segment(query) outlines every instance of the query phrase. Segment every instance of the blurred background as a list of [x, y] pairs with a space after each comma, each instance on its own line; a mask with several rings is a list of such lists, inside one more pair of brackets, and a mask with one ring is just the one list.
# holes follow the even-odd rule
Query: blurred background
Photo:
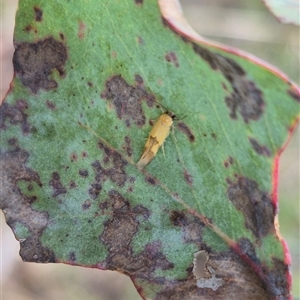
[[[276, 66], [284, 72], [294, 81], [299, 84], [300, 80], [299, 67], [299, 28], [293, 25], [280, 24], [266, 8], [261, 0], [180, 0], [186, 18], [194, 29], [200, 34], [208, 38], [246, 51], [255, 55]], [[106, 300], [141, 300], [129, 278], [116, 272], [88, 269], [59, 264], [44, 264], [24, 263], [19, 256], [19, 244], [15, 239], [10, 229], [6, 224], [1, 210], [0, 215], [0, 232], [1, 236], [0, 259], [0, 278], [1, 300], [61, 300], [65, 299]], [[300, 298], [299, 285], [299, 246], [300, 205], [299, 198], [299, 129], [296, 129], [288, 146], [282, 155], [280, 163], [279, 194], [279, 214], [280, 230], [282, 235], [288, 243], [292, 258], [293, 294], [295, 299]], [[11, 59], [13, 54], [13, 48], [12, 39], [15, 13], [18, 0], [0, 0], [1, 6], [1, 48], [0, 59], [1, 63], [0, 94], [1, 100], [5, 95], [13, 75]]]

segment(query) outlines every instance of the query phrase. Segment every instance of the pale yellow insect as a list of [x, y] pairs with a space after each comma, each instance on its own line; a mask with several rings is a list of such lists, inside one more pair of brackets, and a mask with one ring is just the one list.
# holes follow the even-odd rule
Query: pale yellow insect
[[167, 113], [162, 114], [154, 125], [150, 133], [144, 148], [143, 154], [137, 164], [138, 167], [141, 168], [145, 167], [155, 156], [159, 148], [164, 142], [168, 136], [170, 132], [171, 127], [173, 123], [175, 116], [174, 114], [170, 112], [165, 112]]

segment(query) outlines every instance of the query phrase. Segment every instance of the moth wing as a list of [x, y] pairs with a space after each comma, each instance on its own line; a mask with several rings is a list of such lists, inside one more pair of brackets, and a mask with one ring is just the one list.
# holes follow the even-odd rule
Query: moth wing
[[159, 145], [158, 141], [154, 138], [150, 136], [147, 141], [142, 155], [140, 159], [137, 164], [138, 168], [143, 168], [153, 159], [157, 152], [159, 147]]

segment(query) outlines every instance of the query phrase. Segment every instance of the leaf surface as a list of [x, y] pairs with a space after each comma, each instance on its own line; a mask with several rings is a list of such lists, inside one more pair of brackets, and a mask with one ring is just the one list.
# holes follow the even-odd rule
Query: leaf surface
[[[24, 261], [41, 262], [59, 262], [102, 269], [117, 270], [130, 276], [142, 297], [157, 299], [285, 299], [289, 297], [288, 253], [276, 233], [274, 222], [277, 206], [277, 169], [278, 155], [298, 119], [299, 94], [295, 86], [279, 77], [271, 71], [249, 60], [194, 41], [175, 32], [162, 17], [156, 1], [54, 1], [22, 0], [16, 17], [14, 66], [15, 77], [10, 91], [0, 109], [1, 149], [1, 208], [21, 245], [20, 254]], [[165, 156], [160, 149], [149, 166], [141, 170], [135, 166], [141, 155], [152, 124], [162, 113], [162, 106], [174, 112], [178, 119], [164, 145]], [[193, 266], [194, 254], [206, 250], [207, 258], [201, 258], [200, 266]], [[194, 274], [193, 269], [201, 269], [200, 276]]]

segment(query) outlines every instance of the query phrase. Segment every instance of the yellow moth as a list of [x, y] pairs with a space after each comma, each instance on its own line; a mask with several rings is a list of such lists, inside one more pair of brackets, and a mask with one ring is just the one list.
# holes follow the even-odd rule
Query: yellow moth
[[165, 140], [168, 136], [170, 132], [171, 127], [173, 123], [175, 116], [174, 114], [170, 112], [165, 112], [167, 113], [162, 114], [154, 125], [150, 133], [144, 148], [143, 154], [137, 164], [138, 167], [141, 168], [145, 167], [155, 156], [159, 148], [163, 144]]

